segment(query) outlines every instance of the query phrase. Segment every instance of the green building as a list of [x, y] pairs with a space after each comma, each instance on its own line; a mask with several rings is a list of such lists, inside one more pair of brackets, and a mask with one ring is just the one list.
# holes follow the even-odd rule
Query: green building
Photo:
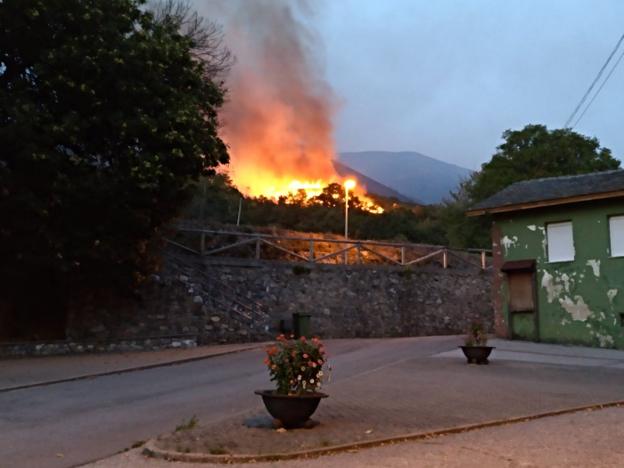
[[494, 276], [493, 295], [496, 334], [503, 337], [546, 342], [575, 344], [624, 349], [624, 169], [583, 175], [529, 180], [514, 184], [471, 208], [469, 216], [490, 215], [493, 220], [492, 232]]

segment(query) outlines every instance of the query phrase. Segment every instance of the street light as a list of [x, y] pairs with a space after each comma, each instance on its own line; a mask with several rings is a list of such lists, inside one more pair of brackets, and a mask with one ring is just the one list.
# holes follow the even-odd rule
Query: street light
[[345, 194], [345, 240], [348, 239], [348, 224], [349, 204], [349, 190], [352, 190], [356, 185], [356, 181], [352, 179], [348, 179], [344, 182]]

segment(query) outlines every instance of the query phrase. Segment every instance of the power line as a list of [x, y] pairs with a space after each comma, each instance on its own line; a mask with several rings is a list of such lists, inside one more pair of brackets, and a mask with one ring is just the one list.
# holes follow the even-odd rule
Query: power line
[[592, 91], [594, 87], [601, 77], [604, 71], [617, 51], [624, 40], [624, 33], [619, 39], [616, 45], [599, 71], [597, 75], [580, 101], [570, 116], [565, 123], [564, 128], [569, 128], [570, 123], [574, 118], [585, 101]]
[[589, 108], [592, 104], [603, 88], [621, 61], [624, 57], [624, 50], [622, 52], [606, 77], [592, 98], [582, 112], [571, 128], [576, 127]]

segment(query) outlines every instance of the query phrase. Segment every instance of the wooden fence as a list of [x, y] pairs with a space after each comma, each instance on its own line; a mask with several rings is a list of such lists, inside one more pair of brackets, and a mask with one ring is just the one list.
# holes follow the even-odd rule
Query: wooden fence
[[257, 259], [284, 259], [312, 264], [328, 263], [343, 264], [383, 263], [402, 266], [416, 265], [428, 262], [437, 262], [444, 268], [448, 268], [451, 261], [484, 269], [489, 268], [489, 257], [492, 251], [484, 249], [452, 249], [442, 246], [419, 244], [309, 237], [286, 236], [180, 227], [176, 239], [167, 240], [172, 244], [202, 256], [211, 256], [226, 255], [236, 257], [249, 257]]

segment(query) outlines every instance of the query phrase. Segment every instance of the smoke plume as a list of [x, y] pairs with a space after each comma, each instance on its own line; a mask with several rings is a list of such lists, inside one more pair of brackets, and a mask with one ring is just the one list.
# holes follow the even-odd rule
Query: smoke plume
[[306, 182], [330, 182], [338, 179], [333, 167], [334, 147], [332, 131], [332, 115], [335, 107], [333, 94], [322, 78], [322, 68], [316, 61], [315, 53], [320, 49], [318, 40], [310, 25], [313, 12], [308, 2], [280, 0], [229, 0], [218, 2], [214, 1], [198, 5], [200, 14], [223, 25], [226, 43], [237, 59], [227, 78], [228, 97], [222, 113], [222, 136], [228, 145], [231, 157], [230, 174], [239, 189], [251, 195], [275, 196], [287, 192], [293, 181]]

